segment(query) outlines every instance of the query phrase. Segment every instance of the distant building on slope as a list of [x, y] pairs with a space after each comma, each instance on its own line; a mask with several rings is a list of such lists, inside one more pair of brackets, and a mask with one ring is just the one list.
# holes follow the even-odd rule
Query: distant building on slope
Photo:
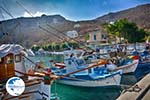
[[77, 31], [74, 30], [66, 32], [66, 35], [70, 38], [74, 38], [78, 37], [78, 35]]
[[105, 44], [103, 43], [108, 43], [108, 38], [107, 33], [102, 30], [101, 30], [97, 28], [97, 29], [92, 30], [88, 31], [89, 36], [89, 40], [87, 40], [88, 44], [94, 46], [92, 47], [96, 47], [98, 45]]

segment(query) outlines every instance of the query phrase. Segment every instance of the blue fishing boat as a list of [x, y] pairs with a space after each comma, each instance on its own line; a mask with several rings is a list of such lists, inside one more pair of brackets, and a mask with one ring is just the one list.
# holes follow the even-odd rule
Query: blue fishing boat
[[134, 55], [138, 55], [139, 56], [139, 60], [138, 67], [139, 68], [149, 67], [150, 65], [150, 55], [149, 51], [145, 49], [143, 52], [139, 52], [135, 50], [132, 54], [132, 55], [136, 56]]
[[[112, 72], [107, 69], [104, 64], [103, 61], [101, 61], [98, 63], [86, 64], [86, 62], [80, 57], [82, 56], [77, 56], [77, 54], [70, 53], [72, 54], [66, 57], [65, 58], [64, 63], [66, 67], [62, 68], [61, 68], [58, 70], [53, 70], [54, 73], [59, 76], [64, 76], [56, 81], [59, 83], [69, 85], [75, 86], [88, 87], [92, 87], [109, 86], [119, 86], [120, 84], [122, 72], [121, 70], [115, 71]], [[81, 53], [80, 53], [81, 55], [83, 54]]]

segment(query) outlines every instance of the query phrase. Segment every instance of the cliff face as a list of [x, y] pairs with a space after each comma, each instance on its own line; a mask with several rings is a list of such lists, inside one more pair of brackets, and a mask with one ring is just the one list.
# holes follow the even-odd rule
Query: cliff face
[[[150, 31], [150, 4], [146, 4], [144, 5], [138, 6], [134, 8], [129, 9], [122, 11], [114, 13], [110, 13], [101, 17], [97, 18], [93, 20], [85, 21], [80, 21], [76, 22], [67, 20], [63, 17], [59, 15], [48, 16], [44, 15], [40, 17], [25, 18], [21, 17], [21, 18], [14, 19], [3, 21], [0, 22], [0, 44], [5, 43], [18, 43], [23, 45], [24, 46], [29, 47], [34, 44], [46, 44], [52, 42], [60, 42], [64, 39], [66, 39], [65, 32], [75, 29], [76, 30], [82, 35], [88, 31], [89, 30], [96, 29], [94, 28], [100, 27], [100, 24], [107, 22], [115, 21], [119, 19], [126, 18], [130, 21], [133, 22], [134, 22], [140, 27], [145, 29], [146, 30]], [[79, 26], [81, 27], [73, 27], [77, 24], [81, 25]]]

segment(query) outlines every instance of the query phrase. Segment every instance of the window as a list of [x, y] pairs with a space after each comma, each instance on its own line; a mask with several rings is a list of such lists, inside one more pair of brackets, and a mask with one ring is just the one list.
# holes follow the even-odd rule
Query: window
[[21, 55], [15, 55], [15, 62], [21, 62]]
[[101, 35], [102, 39], [106, 39], [106, 35], [103, 34]]
[[13, 59], [9, 56], [7, 56], [6, 60], [7, 58], [6, 62], [7, 60], [7, 64], [11, 64], [13, 61]]
[[103, 40], [105, 38], [106, 37], [102, 34], [101, 36]]
[[85, 64], [84, 60], [80, 59], [76, 60], [76, 61], [79, 66], [81, 66]]
[[94, 35], [94, 40], [96, 40], [96, 35]]

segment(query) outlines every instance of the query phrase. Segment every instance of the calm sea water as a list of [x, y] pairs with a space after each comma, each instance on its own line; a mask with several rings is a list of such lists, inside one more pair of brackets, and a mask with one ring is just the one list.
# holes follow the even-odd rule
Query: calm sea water
[[[52, 85], [51, 91], [53, 94], [57, 94], [57, 95], [60, 99], [61, 100], [116, 100], [116, 99], [120, 94], [124, 87], [124, 84], [125, 85], [129, 85], [129, 86], [134, 84], [147, 74], [149, 71], [150, 73], [150, 67], [146, 66], [148, 67], [141, 68], [138, 68], [134, 74], [127, 75], [123, 75], [121, 83], [123, 86], [119, 87], [105, 87], [91, 88], [79, 87], [63, 85], [64, 84], [58, 84], [54, 82]], [[43, 65], [48, 67], [50, 66], [50, 62], [49, 61], [53, 59], [58, 60], [56, 61], [60, 61], [64, 58], [61, 56], [48, 56], [46, 57], [29, 57], [34, 61], [35, 61], [39, 60], [43, 62]]]

